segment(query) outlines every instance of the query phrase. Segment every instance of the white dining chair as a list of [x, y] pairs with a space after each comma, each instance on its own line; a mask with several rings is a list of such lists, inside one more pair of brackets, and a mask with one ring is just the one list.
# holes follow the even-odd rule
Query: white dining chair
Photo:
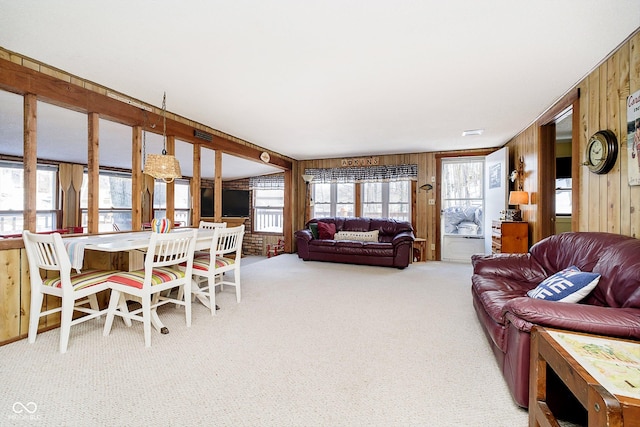
[[[34, 343], [36, 339], [40, 318], [55, 313], [61, 312], [59, 351], [64, 354], [67, 350], [71, 327], [78, 324], [101, 316], [107, 309], [100, 310], [96, 297], [97, 293], [107, 289], [106, 280], [117, 271], [97, 270], [90, 269], [79, 272], [72, 270], [70, 258], [60, 233], [44, 234], [35, 234], [26, 230], [22, 233], [29, 267], [29, 271], [31, 290], [31, 299], [28, 338], [28, 343]], [[61, 307], [53, 308], [42, 312], [42, 306], [44, 295], [50, 295], [61, 298]], [[85, 313], [87, 315], [73, 319], [74, 311]], [[46, 273], [51, 271], [58, 274]], [[43, 270], [46, 274], [42, 275]]]
[[[202, 230], [213, 230], [216, 228], [227, 228], [227, 222], [209, 222], [201, 220], [198, 228]], [[197, 258], [203, 256], [209, 256], [208, 248], [207, 250], [199, 250], [195, 251], [194, 257]]]
[[[237, 303], [241, 302], [241, 283], [240, 270], [242, 250], [242, 244], [245, 226], [241, 225], [236, 227], [224, 228], [215, 228], [208, 256], [202, 256], [194, 259], [192, 272], [194, 279], [194, 287], [192, 291], [197, 298], [211, 309], [212, 316], [216, 312], [215, 291], [216, 286], [230, 285], [235, 287]], [[232, 272], [234, 274], [223, 274]]]
[[198, 229], [209, 229], [222, 228], [226, 228], [228, 223], [224, 222], [212, 222], [200, 221]]
[[[156, 311], [158, 307], [168, 303], [174, 303], [185, 307], [185, 316], [187, 328], [191, 325], [191, 288], [193, 257], [197, 234], [197, 230], [193, 230], [167, 233], [152, 233], [146, 255], [143, 269], [129, 272], [120, 272], [110, 277], [107, 284], [112, 290], [103, 333], [106, 337], [111, 331], [114, 316], [119, 316], [124, 319], [140, 321], [143, 323], [145, 346], [151, 347], [151, 329], [152, 315], [157, 315]], [[141, 304], [141, 308], [129, 311], [125, 302], [127, 295], [134, 297]], [[173, 297], [169, 294], [165, 295], [160, 294], [168, 289], [183, 287], [182, 298]], [[185, 266], [181, 269], [177, 266], [182, 263]]]

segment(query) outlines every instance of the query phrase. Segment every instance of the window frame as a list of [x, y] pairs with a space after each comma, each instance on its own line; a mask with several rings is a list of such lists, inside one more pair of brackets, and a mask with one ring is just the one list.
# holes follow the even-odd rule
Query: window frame
[[[326, 183], [315, 183], [311, 182], [311, 199], [312, 205], [311, 218], [319, 218], [336, 217], [337, 215], [339, 205], [350, 205], [353, 207], [351, 216], [357, 216], [356, 212], [358, 212], [356, 204], [356, 183], [340, 183], [336, 182]], [[351, 185], [352, 189], [353, 199], [351, 203], [342, 200], [338, 200], [339, 191], [338, 186], [341, 185]], [[318, 203], [317, 200], [318, 199], [316, 191], [318, 189], [317, 185], [329, 185], [329, 202], [324, 202]], [[319, 216], [316, 210], [316, 204], [321, 205], [329, 205], [329, 215]], [[344, 214], [339, 216], [345, 216]]]
[[[191, 226], [191, 216], [192, 210], [191, 199], [192, 201], [191, 192], [191, 187], [189, 179], [174, 179], [174, 189], [175, 190], [177, 186], [188, 188], [187, 203], [187, 207], [177, 207], [175, 202], [178, 195], [178, 191], [174, 191], [174, 217], [174, 222], [180, 223], [181, 226]], [[153, 212], [153, 218], [159, 218], [166, 217], [166, 189], [168, 184], [161, 179], [156, 179], [154, 183]], [[164, 185], [164, 193], [165, 197], [164, 204], [160, 204], [156, 205], [156, 195], [158, 192], [159, 185]]]
[[[284, 189], [276, 188], [256, 188], [258, 187], [252, 189], [252, 198], [251, 196], [252, 206], [251, 211], [253, 216], [251, 221], [252, 225], [252, 233], [282, 235], [284, 232], [284, 210], [285, 194]], [[271, 204], [263, 205], [259, 204], [256, 200], [269, 199], [276, 200], [276, 197], [260, 197], [259, 193], [263, 191], [272, 191], [281, 193], [281, 202], [273, 206]], [[266, 221], [271, 223], [271, 219], [275, 219], [276, 225], [271, 229], [267, 228], [263, 229], [258, 226], [264, 221], [258, 219], [263, 217], [270, 218]]]
[[[41, 185], [40, 172], [47, 172], [52, 173], [50, 193], [51, 199], [51, 209], [38, 209], [38, 203], [36, 199], [36, 232], [45, 232], [59, 229], [59, 190], [58, 165], [37, 163], [37, 167], [36, 176], [37, 188], [36, 193], [40, 194]], [[22, 175], [21, 184], [22, 195], [20, 197], [20, 204], [10, 208], [0, 210], [0, 234], [16, 234], [21, 233], [24, 229], [24, 163], [15, 161], [0, 160], [0, 169], [12, 170], [11, 169], [20, 171]], [[13, 223], [17, 225], [9, 230], [4, 230], [4, 218], [13, 218]], [[45, 226], [40, 228], [41, 220], [44, 220]], [[45, 224], [50, 222], [50, 227]], [[8, 186], [2, 185], [3, 189]]]
[[[377, 216], [372, 216], [366, 212], [365, 206], [370, 205], [381, 205], [381, 215], [379, 218], [390, 218], [402, 221], [406, 221], [410, 222], [412, 214], [411, 209], [412, 204], [411, 199], [411, 179], [398, 179], [400, 180], [386, 181], [379, 181], [361, 182], [361, 211], [364, 216], [378, 218]], [[406, 202], [391, 202], [391, 182], [400, 182], [405, 183], [407, 200]], [[366, 201], [366, 187], [369, 185], [381, 185], [381, 201], [369, 202]], [[406, 217], [390, 216], [390, 205], [406, 206]]]
[[[116, 224], [113, 219], [114, 214], [129, 214], [129, 223], [132, 224], [133, 214], [133, 210], [132, 206], [127, 208], [117, 207], [112, 207], [110, 208], [98, 208], [99, 221], [99, 233], [114, 231], [132, 231], [132, 227], [127, 228]], [[84, 206], [84, 199], [83, 194], [88, 188], [88, 170], [85, 168], [82, 187], [80, 194], [80, 204], [81, 226], [87, 229], [88, 225], [88, 206]], [[121, 178], [125, 178], [131, 181], [131, 185], [133, 190], [133, 178], [131, 172], [125, 172], [99, 169], [98, 174], [98, 180], [104, 176], [116, 176]], [[100, 217], [106, 218], [111, 217], [112, 219], [110, 223], [100, 221]], [[100, 224], [105, 224], [101, 228]]]

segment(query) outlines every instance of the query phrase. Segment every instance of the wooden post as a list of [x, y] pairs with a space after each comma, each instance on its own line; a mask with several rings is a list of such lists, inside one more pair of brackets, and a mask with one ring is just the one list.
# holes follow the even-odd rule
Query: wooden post
[[198, 226], [200, 221], [201, 205], [200, 195], [201, 183], [201, 144], [193, 144], [193, 176], [191, 182], [191, 198], [192, 220], [191, 222], [192, 226]]
[[214, 188], [214, 221], [219, 223], [222, 219], [222, 152], [219, 150], [215, 150], [215, 165]]
[[23, 119], [24, 127], [24, 195], [23, 199], [24, 207], [24, 215], [23, 219], [24, 223], [23, 229], [36, 232], [36, 205], [37, 183], [37, 97], [33, 94], [26, 94], [24, 97], [24, 115]]
[[[173, 227], [175, 216], [175, 180], [166, 185], [166, 217], [170, 222], [172, 227]], [[167, 154], [171, 155], [175, 155], [175, 137], [167, 134], [166, 146]]]
[[293, 202], [293, 174], [291, 170], [286, 170], [284, 173], [284, 195], [283, 218], [283, 234], [285, 238], [284, 241], [284, 251], [290, 254], [292, 250], [293, 230], [293, 212], [292, 208]]
[[88, 116], [88, 222], [88, 234], [99, 233], [99, 113], [89, 113]]
[[143, 199], [142, 195], [144, 187], [142, 169], [142, 156], [141, 152], [142, 146], [142, 130], [141, 126], [133, 126], [132, 129], [132, 230], [136, 231], [142, 229], [142, 203]]

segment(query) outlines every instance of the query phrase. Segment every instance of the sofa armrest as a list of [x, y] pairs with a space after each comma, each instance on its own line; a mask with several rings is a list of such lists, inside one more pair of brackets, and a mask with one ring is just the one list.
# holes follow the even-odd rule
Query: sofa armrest
[[538, 283], [544, 280], [548, 276], [542, 267], [529, 253], [521, 254], [517, 254], [500, 254], [486, 255], [474, 254], [471, 258], [473, 269], [473, 274], [484, 276], [497, 276], [520, 282]]
[[395, 246], [404, 242], [409, 242], [409, 244], [412, 244], [414, 240], [414, 234], [410, 231], [404, 231], [395, 235], [391, 242], [394, 246]]
[[309, 241], [313, 240], [313, 235], [309, 229], [303, 229], [295, 232], [294, 236], [295, 236], [297, 248], [297, 252], [299, 257], [305, 260], [309, 260]]
[[506, 319], [522, 330], [529, 331], [532, 324], [548, 327], [601, 335], [640, 339], [640, 309], [628, 308], [617, 308], [542, 300], [526, 297], [517, 297], [506, 303], [503, 309]]
[[308, 242], [308, 241], [312, 240], [313, 236], [311, 231], [308, 229], [303, 229], [295, 232], [295, 237], [300, 240], [300, 239], [304, 240]]

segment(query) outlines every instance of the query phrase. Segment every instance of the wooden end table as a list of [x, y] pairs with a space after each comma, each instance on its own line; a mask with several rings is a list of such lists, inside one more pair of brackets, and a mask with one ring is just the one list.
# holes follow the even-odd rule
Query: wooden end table
[[557, 330], [534, 327], [531, 332], [531, 358], [530, 371], [529, 426], [561, 426], [547, 404], [547, 366], [551, 368], [574, 396], [587, 411], [588, 426], [640, 427], [640, 342]]
[[413, 244], [413, 249], [411, 255], [411, 262], [414, 262], [414, 257], [416, 262], [426, 262], [426, 247], [427, 239], [423, 238], [415, 238]]

